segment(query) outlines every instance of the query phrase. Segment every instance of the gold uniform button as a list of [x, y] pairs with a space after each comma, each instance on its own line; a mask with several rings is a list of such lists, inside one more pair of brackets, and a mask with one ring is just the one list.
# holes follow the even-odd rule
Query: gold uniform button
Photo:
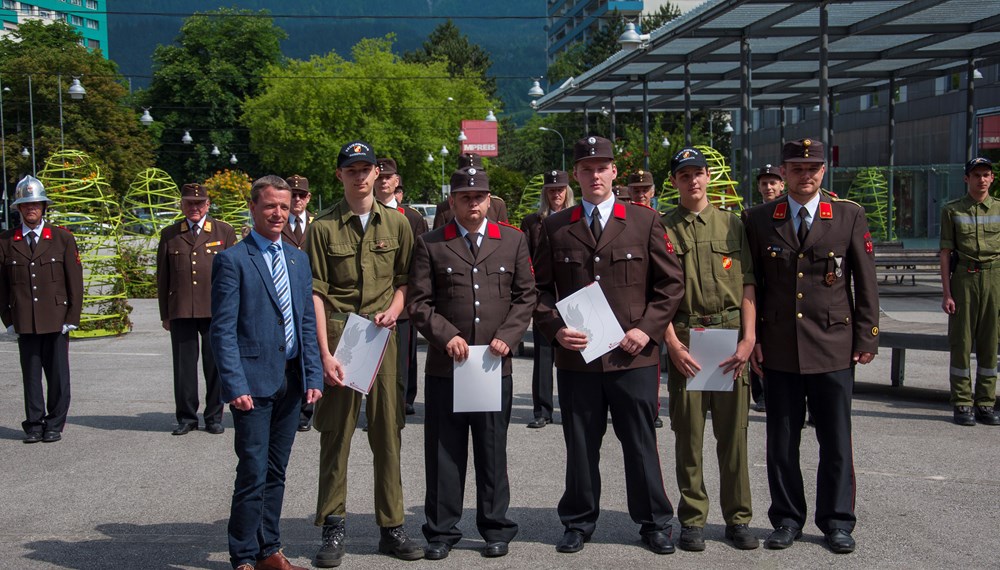
[[197, 285], [197, 281], [193, 281], [193, 285]]
[[799, 259], [801, 259], [805, 257], [803, 253], [799, 253], [798, 256]]
[[801, 293], [797, 293], [796, 297], [798, 298], [796, 299], [801, 299], [803, 298], [803, 294]]
[[828, 254], [828, 257], [832, 257], [831, 258], [835, 256], [834, 252], [830, 251]]
[[197, 252], [192, 252], [192, 255], [195, 256], [197, 255]]
[[797, 313], [796, 316], [798, 319], [802, 319], [803, 318], [803, 314], [801, 313]]
[[192, 265], [196, 265], [197, 263], [196, 261], [192, 261]]
[[850, 317], [845, 317], [845, 321], [846, 323], [850, 323]]
[[800, 279], [804, 277], [804, 274], [801, 272], [800, 271], [797, 275], [798, 278]]
[[775, 257], [776, 257], [777, 253], [772, 251], [770, 255], [772, 258]]
[[196, 269], [195, 271], [192, 271], [193, 276], [194, 275], [198, 274], [197, 273]]

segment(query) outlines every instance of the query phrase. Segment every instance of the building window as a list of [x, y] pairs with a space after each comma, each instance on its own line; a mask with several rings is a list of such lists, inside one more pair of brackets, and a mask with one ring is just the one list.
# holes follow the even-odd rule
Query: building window
[[2, 7], [6, 10], [17, 10], [18, 6], [16, 1], [12, 0], [3, 0]]
[[91, 29], [95, 30], [99, 29], [99, 22], [88, 18], [87, 20], [86, 18], [86, 28]]
[[907, 101], [907, 85], [902, 85], [897, 87], [895, 92], [894, 97], [896, 103], [902, 103]]
[[97, 0], [87, 0], [86, 5], [87, 8], [93, 10], [98, 10], [98, 4]]
[[67, 0], [68, 2], [69, 3], [76, 6], [82, 6], [83, 0]]
[[78, 26], [82, 26], [83, 24], [83, 18], [79, 16], [71, 15], [69, 17], [69, 22], [71, 25]]
[[95, 50], [100, 49], [100, 41], [93, 39], [88, 39], [87, 42], [87, 48]]

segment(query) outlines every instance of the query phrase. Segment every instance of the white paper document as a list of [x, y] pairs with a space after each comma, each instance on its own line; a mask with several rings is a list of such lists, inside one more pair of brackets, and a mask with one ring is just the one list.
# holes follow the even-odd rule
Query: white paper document
[[373, 384], [382, 362], [389, 341], [390, 329], [376, 326], [374, 322], [352, 313], [348, 318], [342, 335], [333, 355], [343, 364], [345, 386], [367, 395]]
[[687, 380], [686, 388], [690, 391], [732, 391], [734, 386], [732, 372], [724, 373], [722, 368], [717, 365], [732, 356], [736, 351], [739, 329], [713, 329], [693, 328], [690, 332], [690, 341], [689, 346], [690, 354], [702, 368], [694, 377]]
[[460, 363], [454, 362], [453, 412], [457, 413], [462, 412], [501, 412], [502, 400], [502, 358], [490, 353], [488, 345], [469, 346], [469, 357]]
[[585, 333], [588, 338], [588, 345], [581, 353], [585, 362], [589, 363], [617, 347], [625, 335], [598, 282], [594, 282], [557, 302], [556, 306], [567, 327]]

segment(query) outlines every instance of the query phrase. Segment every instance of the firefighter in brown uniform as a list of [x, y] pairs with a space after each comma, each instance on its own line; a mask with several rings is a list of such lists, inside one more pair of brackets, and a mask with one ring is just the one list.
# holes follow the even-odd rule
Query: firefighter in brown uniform
[[[676, 473], [681, 498], [677, 510], [682, 529], [678, 547], [689, 552], [705, 550], [703, 530], [707, 520], [710, 503], [704, 480], [703, 446], [706, 417], [710, 411], [720, 473], [720, 501], [726, 526], [725, 537], [739, 549], [755, 549], [760, 545], [748, 528], [752, 513], [747, 447], [749, 384], [745, 369], [755, 343], [755, 310], [754, 275], [743, 225], [737, 216], [719, 210], [708, 201], [707, 191], [711, 175], [704, 155], [696, 149], [684, 148], [671, 161], [671, 183], [679, 192], [680, 206], [663, 216], [664, 225], [685, 272], [685, 293], [679, 309], [664, 335], [669, 357], [668, 380], [671, 427], [675, 433]], [[732, 356], [721, 362], [697, 362], [689, 352], [691, 328], [740, 329], [740, 337]], [[717, 367], [733, 377], [732, 391], [688, 391], [686, 382], [702, 369]]]
[[[553, 214], [544, 220], [535, 265], [539, 300], [534, 317], [543, 333], [557, 343], [555, 357], [564, 440], [567, 448], [566, 485], [557, 509], [565, 531], [556, 548], [559, 553], [579, 552], [594, 532], [600, 511], [601, 480], [599, 455], [610, 409], [612, 423], [623, 450], [628, 506], [631, 519], [640, 525], [641, 540], [656, 554], [673, 553], [670, 521], [674, 513], [664, 489], [653, 424], [658, 404], [660, 341], [683, 296], [683, 274], [675, 254], [668, 252], [665, 232], [657, 213], [648, 208], [618, 202], [612, 194], [612, 183], [617, 174], [611, 141], [591, 135], [574, 144], [574, 176], [581, 186], [582, 205]], [[625, 333], [618, 347], [587, 365], [580, 354], [589, 341], [586, 333], [568, 328], [555, 306], [557, 301], [597, 281]]]
[[[990, 426], [1000, 425], [1000, 420], [994, 410], [997, 374], [998, 318], [1000, 309], [1000, 203], [988, 193], [995, 178], [991, 161], [980, 157], [969, 161], [965, 167], [966, 195], [945, 205], [942, 209], [940, 251], [943, 296], [942, 307], [949, 317], [950, 372], [951, 402], [954, 408], [954, 423], [970, 427], [977, 422]], [[976, 347], [977, 363], [975, 391], [972, 390], [970, 355], [974, 343]], [[957, 255], [957, 262], [951, 267], [952, 251]]]
[[[452, 547], [463, 537], [458, 525], [462, 515], [470, 430], [472, 435], [477, 495], [477, 528], [486, 543], [484, 557], [505, 556], [519, 527], [507, 517], [510, 495], [507, 468], [506, 444], [512, 404], [511, 352], [519, 344], [531, 318], [536, 298], [527, 241], [518, 229], [486, 220], [485, 214], [490, 200], [487, 174], [473, 167], [452, 173], [451, 209], [456, 216], [452, 222], [418, 239], [411, 268], [407, 299], [413, 325], [429, 340], [425, 382], [425, 456], [426, 486], [424, 535], [428, 542], [424, 557], [436, 560], [445, 558]], [[453, 413], [453, 364], [469, 358], [469, 345], [488, 345], [490, 353], [502, 358], [501, 410], [497, 412]]]
[[802, 535], [807, 509], [799, 458], [800, 439], [807, 408], [814, 418], [819, 450], [815, 520], [832, 552], [852, 552], [856, 545], [851, 535], [856, 521], [854, 506], [855, 491], [851, 437], [851, 405], [854, 365], [870, 363], [878, 349], [878, 292], [871, 238], [863, 208], [856, 203], [831, 197], [820, 188], [825, 170], [823, 143], [807, 139], [786, 143], [782, 155], [787, 195], [749, 210], [746, 225], [757, 285], [758, 342], [751, 361], [767, 380], [767, 467], [771, 501], [768, 518], [775, 529], [766, 541], [767, 548], [784, 549]]
[[[528, 428], [537, 429], [542, 428], [553, 422], [553, 343], [533, 324], [533, 365], [532, 382], [533, 420], [527, 424]], [[527, 239], [530, 254], [534, 259], [540, 238], [542, 221], [552, 214], [575, 205], [576, 203], [567, 172], [560, 170], [552, 170], [544, 174], [542, 192], [537, 211], [524, 217], [520, 226]]]
[[[83, 273], [75, 238], [67, 230], [48, 224], [44, 219], [45, 208], [51, 203], [41, 182], [28, 175], [17, 184], [13, 206], [21, 215], [21, 226], [0, 233], [0, 317], [9, 334], [17, 334], [25, 402], [24, 443], [60, 441], [70, 403], [70, 376], [68, 352], [68, 332], [79, 327], [83, 300]], [[43, 370], [48, 394], [47, 406], [42, 386]]]
[[[405, 216], [415, 240], [428, 230], [426, 221], [421, 214], [412, 208], [403, 206], [401, 202], [401, 193], [397, 193], [401, 182], [395, 160], [391, 158], [378, 158], [379, 175], [374, 190], [375, 199], [387, 207], [395, 209]], [[415, 413], [414, 403], [417, 390], [416, 373], [416, 353], [417, 343], [416, 335], [412, 328], [408, 312], [404, 309], [397, 321], [397, 331], [399, 344], [397, 374], [405, 395], [404, 400], [405, 415], [411, 415]]]
[[[487, 212], [487, 219], [496, 222], [508, 223], [508, 214], [506, 204], [503, 199], [498, 196], [491, 195], [490, 202]], [[451, 212], [449, 200], [447, 199], [438, 204], [432, 226], [432, 229], [437, 229], [448, 223], [454, 218], [454, 214]], [[474, 168], [483, 171], [482, 157], [476, 153], [464, 153], [459, 156], [457, 169]]]
[[323, 398], [317, 403], [313, 424], [320, 434], [319, 486], [315, 524], [322, 527], [322, 544], [314, 563], [323, 568], [339, 566], [345, 554], [347, 481], [350, 447], [364, 397], [368, 422], [368, 441], [373, 457], [373, 475], [367, 478], [373, 488], [376, 522], [380, 528], [379, 552], [407, 560], [423, 558], [423, 549], [405, 533], [400, 459], [401, 433], [404, 424], [403, 393], [396, 374], [397, 338], [392, 333], [373, 385], [367, 396], [347, 387], [333, 373], [334, 353], [350, 312], [371, 320], [378, 326], [392, 328], [403, 309], [413, 244], [412, 232], [403, 216], [374, 199], [373, 188], [379, 175], [375, 152], [367, 142], [355, 141], [343, 146], [338, 155], [336, 175], [344, 187], [344, 198], [328, 212], [318, 217], [310, 228], [307, 248], [313, 275], [313, 296], [317, 317], [317, 335], [326, 381]]
[[208, 216], [210, 201], [205, 187], [199, 184], [184, 184], [181, 193], [181, 208], [184, 218], [162, 230], [157, 253], [157, 285], [160, 315], [163, 328], [170, 332], [177, 427], [172, 435], [184, 435], [198, 428], [198, 378], [197, 367], [200, 336], [202, 365], [206, 386], [204, 417], [206, 431], [213, 434], [222, 434], [223, 403], [220, 399], [220, 384], [210, 344], [209, 330], [211, 322], [211, 271], [215, 254], [236, 244], [235, 230], [228, 224]]
[[[767, 203], [776, 199], [784, 193], [784, 179], [781, 173], [780, 167], [769, 164], [765, 164], [758, 172], [756, 180], [762, 203]], [[751, 394], [753, 401], [753, 409], [758, 412], [766, 412], [766, 397], [764, 379], [751, 369], [750, 373], [751, 387]]]
[[[308, 228], [315, 218], [307, 209], [311, 196], [308, 179], [303, 176], [295, 174], [285, 180], [291, 190], [291, 206], [289, 210], [288, 220], [281, 233], [282, 241], [300, 250], [304, 250]], [[303, 400], [299, 415], [298, 432], [308, 432], [311, 428], [311, 423], [314, 410], [314, 405]]]
[[655, 183], [651, 171], [640, 170], [628, 176], [628, 187], [627, 198], [631, 203], [648, 207], [653, 208], [652, 201], [655, 195]]

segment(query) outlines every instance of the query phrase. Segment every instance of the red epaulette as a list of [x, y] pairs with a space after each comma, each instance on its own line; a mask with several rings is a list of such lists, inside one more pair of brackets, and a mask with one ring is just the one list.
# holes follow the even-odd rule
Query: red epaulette
[[626, 208], [624, 203], [615, 202], [613, 209], [613, 215], [617, 218], [622, 220], [626, 219]]
[[819, 215], [820, 219], [833, 219], [832, 203], [827, 202], [820, 202], [819, 207]]
[[523, 233], [523, 231], [519, 228], [508, 223], [504, 222], [497, 222], [498, 224], [518, 231], [519, 232]]
[[400, 213], [405, 215], [405, 210], [403, 206], [397, 206], [397, 209]]
[[494, 239], [501, 239], [500, 229], [497, 224], [492, 222], [487, 222], [487, 237]]

